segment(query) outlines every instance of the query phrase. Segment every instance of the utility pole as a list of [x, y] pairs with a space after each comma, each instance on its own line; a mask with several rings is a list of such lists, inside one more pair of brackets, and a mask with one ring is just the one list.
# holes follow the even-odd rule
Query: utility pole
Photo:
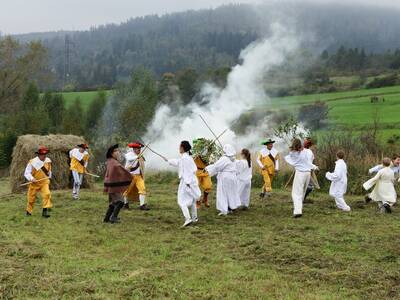
[[71, 68], [71, 46], [75, 46], [75, 45], [70, 39], [69, 35], [66, 35], [65, 38], [64, 58], [64, 86], [69, 83], [70, 74]]

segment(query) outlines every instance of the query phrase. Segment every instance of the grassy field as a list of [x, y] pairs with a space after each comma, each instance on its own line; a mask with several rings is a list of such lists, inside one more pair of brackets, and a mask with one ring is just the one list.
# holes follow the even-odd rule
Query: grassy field
[[[122, 223], [116, 225], [102, 224], [102, 217], [107, 205], [106, 197], [100, 191], [84, 191], [80, 201], [72, 201], [68, 191], [53, 192], [54, 208], [50, 219], [40, 218], [40, 207], [36, 207], [32, 217], [24, 217], [25, 197], [21, 194], [0, 199], [1, 238], [0, 243], [0, 299], [242, 299], [400, 299], [399, 243], [400, 223], [400, 208], [395, 209], [393, 215], [380, 215], [373, 205], [366, 206], [356, 198], [348, 198], [353, 209], [351, 213], [340, 213], [326, 195], [314, 194], [314, 204], [305, 205], [303, 219], [292, 219], [290, 196], [288, 191], [277, 191], [269, 201], [261, 202], [253, 190], [252, 207], [248, 212], [241, 211], [227, 217], [217, 217], [215, 208], [200, 210], [200, 224], [184, 229], [179, 228], [183, 221], [175, 197], [176, 186], [153, 184], [148, 186], [152, 210], [146, 213], [137, 210], [123, 211], [121, 215]], [[8, 192], [7, 180], [1, 180], [0, 195]]]
[[[95, 98], [98, 93], [97, 91], [90, 91], [86, 92], [66, 92], [62, 93], [63, 96], [67, 107], [74, 103], [74, 102], [78, 97], [84, 109], [87, 109], [90, 104]], [[104, 91], [108, 94], [111, 94], [111, 91]]]

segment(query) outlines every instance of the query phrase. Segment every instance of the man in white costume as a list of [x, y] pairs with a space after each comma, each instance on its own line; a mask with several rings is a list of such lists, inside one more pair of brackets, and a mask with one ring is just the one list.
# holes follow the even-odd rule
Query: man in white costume
[[292, 189], [292, 198], [294, 207], [293, 214], [293, 218], [298, 218], [302, 217], [303, 200], [308, 186], [310, 181], [311, 175], [311, 170], [318, 170], [318, 167], [311, 163], [310, 162], [307, 151], [304, 151], [302, 144], [298, 138], [294, 139], [291, 147], [290, 148], [290, 153], [285, 158], [286, 162], [290, 165], [295, 168], [295, 174]]
[[375, 176], [363, 184], [364, 189], [368, 190], [374, 187], [373, 191], [369, 195], [372, 200], [378, 203], [378, 207], [382, 210], [380, 211], [386, 213], [391, 213], [391, 208], [396, 202], [397, 195], [394, 187], [395, 175], [391, 167], [391, 162], [390, 158], [384, 158], [382, 163], [383, 167]]
[[351, 211], [351, 209], [344, 200], [344, 196], [347, 190], [347, 166], [344, 160], [344, 151], [338, 151], [336, 155], [337, 159], [334, 172], [326, 172], [326, 178], [332, 182], [330, 188], [329, 193], [335, 200], [337, 208], [344, 211]]
[[219, 215], [226, 215], [230, 212], [238, 208], [241, 204], [238, 193], [238, 184], [236, 172], [237, 172], [235, 160], [236, 152], [233, 146], [226, 144], [223, 148], [224, 155], [214, 164], [207, 166], [205, 169], [211, 177], [217, 175], [217, 197], [216, 206], [218, 211], [220, 212]]
[[[178, 191], [177, 200], [185, 219], [185, 221], [182, 227], [185, 227], [193, 223], [197, 223], [198, 221], [196, 202], [201, 196], [201, 191], [198, 184], [198, 180], [196, 176], [197, 167], [191, 155], [191, 144], [187, 141], [182, 141], [180, 145], [180, 151], [181, 157], [178, 159], [165, 159], [169, 164], [175, 167], [178, 167], [178, 173], [180, 181]], [[189, 210], [190, 206], [192, 215], [190, 215]]]

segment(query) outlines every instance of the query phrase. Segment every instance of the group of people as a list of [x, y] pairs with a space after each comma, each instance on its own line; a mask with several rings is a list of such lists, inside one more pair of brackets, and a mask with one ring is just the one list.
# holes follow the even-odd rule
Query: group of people
[[[199, 155], [192, 156], [192, 145], [187, 141], [182, 141], [179, 146], [180, 157], [176, 159], [169, 159], [160, 155], [168, 164], [178, 169], [179, 184], [177, 196], [177, 201], [184, 217], [184, 227], [198, 221], [197, 209], [203, 204], [207, 209], [210, 205], [208, 196], [213, 187], [211, 177], [217, 176], [216, 206], [220, 216], [224, 216], [241, 207], [245, 210], [249, 208], [253, 167], [251, 155], [249, 149], [242, 149], [238, 160], [236, 149], [231, 145], [227, 144], [222, 147], [223, 154], [216, 162], [209, 164], [205, 163]], [[103, 222], [118, 223], [121, 209], [130, 209], [129, 203], [136, 200], [139, 204], [139, 209], [147, 211], [145, 180], [144, 181], [145, 161], [143, 153], [147, 146], [139, 142], [134, 142], [127, 145], [129, 150], [124, 156], [117, 145], [110, 146], [106, 154], [107, 164], [104, 181], [104, 192], [108, 194], [109, 204]], [[292, 189], [293, 217], [298, 219], [303, 213], [303, 203], [310, 192], [319, 186], [314, 173], [320, 169], [314, 163], [315, 157], [311, 148], [313, 144], [310, 138], [303, 141], [294, 138], [288, 155], [284, 156], [286, 163], [294, 168]], [[370, 169], [370, 174], [377, 174], [362, 186], [367, 190], [374, 188], [366, 198], [366, 202], [375, 201], [382, 212], [389, 213], [397, 198], [394, 183], [400, 174], [400, 156], [383, 159], [382, 164]], [[31, 216], [37, 193], [41, 193], [43, 210], [41, 215], [47, 219], [52, 205], [49, 186], [51, 177], [51, 161], [47, 156], [49, 149], [41, 146], [36, 153], [38, 156], [28, 162], [24, 175], [30, 184], [27, 195], [28, 200], [26, 215]], [[262, 142], [263, 147], [258, 153], [256, 161], [264, 182], [260, 196], [263, 199], [271, 195], [273, 181], [279, 171], [281, 156], [274, 146], [275, 140], [269, 139]], [[325, 176], [331, 183], [329, 194], [334, 198], [337, 208], [344, 211], [352, 210], [344, 199], [347, 189], [347, 168], [344, 151], [338, 151], [335, 169], [331, 172], [327, 172]], [[88, 144], [80, 144], [69, 152], [70, 160], [70, 168], [73, 180], [72, 198], [77, 200], [87, 169], [89, 159]]]

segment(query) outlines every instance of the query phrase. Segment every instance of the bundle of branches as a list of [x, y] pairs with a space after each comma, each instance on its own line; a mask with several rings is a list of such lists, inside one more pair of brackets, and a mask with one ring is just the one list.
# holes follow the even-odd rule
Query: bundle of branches
[[203, 138], [200, 138], [193, 141], [193, 147], [192, 151], [194, 157], [199, 156], [203, 161], [207, 165], [216, 161], [223, 155], [223, 151], [221, 147], [213, 140], [211, 140]]

